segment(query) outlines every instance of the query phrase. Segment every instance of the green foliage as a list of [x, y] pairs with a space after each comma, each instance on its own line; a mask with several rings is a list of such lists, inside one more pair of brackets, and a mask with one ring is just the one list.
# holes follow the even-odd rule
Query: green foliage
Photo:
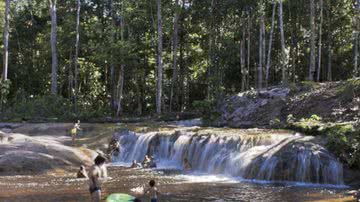
[[342, 161], [352, 168], [360, 168], [360, 135], [359, 131], [355, 131], [353, 126], [349, 124], [346, 125], [336, 124], [326, 128], [323, 132], [327, 138], [328, 142], [327, 143], [327, 148], [335, 154], [336, 156], [340, 157], [341, 162]]
[[0, 109], [2, 109], [4, 105], [6, 105], [8, 100], [8, 96], [10, 92], [11, 81], [10, 80], [6, 80], [0, 79]]
[[293, 124], [296, 120], [296, 118], [292, 115], [294, 114], [290, 114], [288, 115], [286, 120], [287, 124]]
[[204, 100], [202, 101], [194, 101], [193, 104], [193, 108], [195, 109], [202, 114], [202, 115], [204, 122], [205, 125], [208, 125], [217, 124], [215, 123], [220, 116], [220, 114], [216, 109], [216, 101]]
[[288, 122], [290, 121], [287, 122], [290, 129], [294, 129], [304, 133], [307, 134], [314, 135], [318, 135], [320, 130], [324, 127], [324, 123], [321, 122], [322, 118], [315, 114], [314, 114], [307, 118], [303, 118], [298, 121], [294, 121], [295, 117], [289, 115], [292, 121]]
[[340, 101], [344, 101], [343, 102], [351, 100], [356, 96], [354, 95], [359, 95], [360, 93], [360, 79], [356, 78], [358, 79], [350, 79], [346, 81], [345, 81], [343, 85], [339, 85], [335, 90], [335, 92], [339, 97]]
[[[352, 124], [340, 123], [323, 123], [321, 117], [313, 114], [310, 118], [302, 119], [299, 121], [287, 121], [289, 128], [303, 133], [308, 135], [312, 135], [323, 136], [327, 140], [326, 147], [333, 153], [340, 158], [340, 160], [348, 166], [354, 168], [360, 168], [360, 135], [359, 130], [356, 130]], [[291, 119], [295, 118], [291, 116]], [[289, 119], [290, 114], [287, 118]]]
[[284, 128], [284, 124], [282, 123], [280, 119], [276, 118], [271, 120], [270, 120], [269, 124], [271, 128], [278, 129]]
[[93, 118], [109, 116], [109, 112], [104, 109], [103, 107], [99, 106], [95, 109], [85, 108], [84, 106], [80, 106], [79, 110], [79, 114], [75, 114], [73, 104], [67, 99], [62, 97], [56, 96], [30, 96], [26, 98], [24, 97], [18, 97], [19, 99], [12, 106], [7, 108], [3, 113], [2, 120], [7, 120], [18, 121], [22, 120], [37, 121], [72, 121], [76, 119], [87, 120]]

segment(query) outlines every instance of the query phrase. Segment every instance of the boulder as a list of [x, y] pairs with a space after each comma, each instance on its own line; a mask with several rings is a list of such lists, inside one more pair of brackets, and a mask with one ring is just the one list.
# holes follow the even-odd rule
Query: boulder
[[221, 105], [220, 110], [221, 117], [219, 119], [218, 124], [225, 126], [240, 128], [258, 127], [267, 126], [270, 122], [270, 121], [281, 116], [281, 112], [286, 106], [286, 101], [287, 97], [290, 92], [290, 88], [274, 88], [269, 90], [253, 91], [249, 91], [241, 93], [237, 95], [228, 97]]

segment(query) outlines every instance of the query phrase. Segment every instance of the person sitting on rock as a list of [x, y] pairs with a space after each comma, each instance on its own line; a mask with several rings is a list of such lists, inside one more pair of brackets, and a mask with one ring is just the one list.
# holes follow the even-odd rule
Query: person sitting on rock
[[149, 168], [149, 167], [151, 160], [148, 155], [145, 155], [145, 157], [142, 163], [143, 168]]
[[192, 167], [187, 158], [184, 158], [183, 163], [183, 168], [186, 170], [191, 170], [192, 168]]
[[112, 139], [111, 140], [109, 144], [108, 150], [108, 154], [111, 155], [109, 156], [114, 155], [112, 154], [116, 152], [119, 153], [119, 148], [120, 144], [118, 140], [114, 138]]
[[85, 166], [81, 165], [81, 166], [78, 172], [77, 173], [77, 178], [88, 178], [87, 172], [86, 171]]
[[150, 159], [149, 166], [147, 167], [152, 168], [156, 168], [157, 166], [155, 160], [153, 156], [151, 156]]

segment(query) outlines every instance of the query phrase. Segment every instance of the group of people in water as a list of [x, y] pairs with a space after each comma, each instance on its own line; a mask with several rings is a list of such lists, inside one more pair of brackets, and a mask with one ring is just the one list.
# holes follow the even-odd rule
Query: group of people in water
[[[106, 163], [107, 159], [101, 155], [98, 155], [95, 159], [93, 165], [89, 168], [89, 172], [87, 172], [85, 166], [82, 165], [77, 173], [77, 178], [87, 178], [89, 181], [89, 190], [91, 197], [91, 201], [95, 202], [99, 202], [101, 199], [101, 184], [105, 182], [108, 177], [105, 163]], [[156, 168], [155, 160], [152, 156], [146, 155], [142, 163], [140, 165], [135, 159], [132, 163], [131, 168]], [[151, 202], [157, 202], [157, 197], [159, 193], [157, 187], [154, 185], [156, 184], [154, 180], [149, 180], [149, 188], [145, 189], [144, 194], [150, 194], [151, 198]], [[192, 169], [191, 165], [186, 157], [183, 162], [183, 167], [186, 171]], [[134, 201], [142, 201], [137, 199]]]
[[[108, 178], [106, 163], [108, 159], [120, 152], [119, 147], [120, 143], [116, 138], [112, 138], [108, 145], [107, 156], [101, 154], [97, 155], [94, 160], [94, 164], [90, 167], [88, 173], [85, 166], [81, 165], [77, 173], [77, 178], [85, 178], [89, 180], [89, 192], [91, 196], [91, 201], [95, 202], [99, 202], [101, 199], [101, 186]], [[154, 156], [150, 155], [145, 155], [143, 160], [140, 164], [135, 160], [132, 161], [130, 168], [156, 168], [157, 166]], [[154, 180], [150, 180], [148, 184], [148, 188], [144, 190], [144, 194], [150, 194], [151, 198], [151, 202], [156, 202], [159, 193]], [[78, 131], [81, 131], [80, 124], [79, 120], [73, 125], [75, 126], [71, 129], [72, 143], [74, 145]], [[190, 170], [193, 168], [187, 158], [183, 158], [183, 166], [184, 170]], [[136, 199], [134, 200], [140, 202], [142, 200]]]
[[[77, 178], [85, 178], [89, 180], [89, 192], [91, 196], [91, 202], [99, 202], [101, 199], [101, 193], [102, 189], [101, 186], [108, 178], [106, 164], [107, 159], [101, 155], [98, 155], [95, 159], [93, 165], [89, 168], [89, 172], [87, 172], [85, 166], [82, 165], [77, 173]], [[151, 156], [146, 155], [142, 164], [138, 164], [135, 159], [132, 163], [131, 168], [155, 168], [156, 164], [154, 158]], [[151, 202], [157, 202], [159, 192], [156, 186], [155, 180], [150, 180], [148, 186], [142, 194], [149, 194], [151, 197]], [[191, 165], [185, 157], [184, 162], [184, 169], [191, 170]], [[134, 201], [140, 202], [141, 200], [137, 198]]]

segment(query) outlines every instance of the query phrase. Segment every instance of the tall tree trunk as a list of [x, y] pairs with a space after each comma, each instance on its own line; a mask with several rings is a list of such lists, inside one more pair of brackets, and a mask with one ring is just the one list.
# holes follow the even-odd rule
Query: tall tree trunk
[[247, 38], [248, 36], [247, 43], [247, 73], [246, 71], [247, 76], [247, 80], [245, 89], [249, 89], [250, 83], [249, 84], [250, 80], [250, 71], [251, 49], [251, 34], [250, 30], [251, 26], [251, 19], [250, 12], [248, 12], [248, 16], [247, 31]]
[[265, 25], [264, 18], [264, 13], [262, 13], [260, 17], [260, 26], [259, 43], [259, 59], [258, 74], [258, 83], [257, 87], [260, 89], [262, 89], [263, 77], [263, 52], [264, 34], [264, 29], [263, 29]]
[[[119, 117], [121, 114], [123, 109], [122, 108], [122, 103], [124, 87], [124, 78], [125, 70], [124, 72], [125, 66], [125, 62], [123, 58], [120, 66], [118, 84], [118, 95], [117, 102], [118, 100], [117, 107], [117, 111], [116, 115]], [[121, 31], [120, 36], [121, 34], [121, 40], [124, 44], [125, 40], [124, 35], [125, 27], [124, 16], [121, 16], [120, 23], [120, 27]]]
[[74, 82], [75, 94], [74, 98], [75, 112], [77, 112], [77, 106], [78, 88], [78, 59], [79, 45], [80, 33], [79, 35], [80, 21], [80, 14], [81, 4], [81, 0], [77, 0], [77, 10], [76, 27], [76, 34], [75, 51], [75, 60], [74, 69], [75, 73], [74, 78]]
[[68, 74], [68, 86], [69, 98], [71, 101], [73, 94], [72, 95], [73, 86], [73, 81], [74, 81], [72, 69], [72, 65], [73, 55], [72, 50], [73, 50], [71, 47], [69, 55]]
[[323, 0], [321, 0], [319, 1], [320, 5], [320, 16], [319, 33], [318, 50], [318, 60], [317, 77], [317, 82], [321, 81], [320, 80], [321, 72], [321, 67], [322, 51], [322, 32], [323, 16]]
[[[328, 25], [328, 43], [328, 56], [327, 73], [327, 81], [332, 81], [332, 52], [333, 54], [332, 45], [332, 37], [331, 24], [329, 23]], [[330, 16], [330, 12], [328, 9], [326, 13], [327, 14], [327, 18], [328, 22], [330, 22], [331, 22]]]
[[180, 55], [179, 59], [180, 71], [180, 90], [180, 105], [181, 103], [180, 110], [182, 111], [184, 110], [185, 96], [185, 83], [184, 85], [185, 79], [185, 73], [184, 58], [183, 51], [184, 53], [183, 46], [183, 39], [182, 35], [183, 29], [181, 25], [180, 45], [179, 43], [180, 47], [179, 49]]
[[156, 111], [159, 116], [161, 114], [162, 104], [162, 78], [163, 74], [162, 59], [163, 37], [162, 24], [161, 5], [161, 0], [156, 0], [157, 6], [157, 19], [158, 39], [158, 46], [157, 61], [158, 65], [157, 72], [157, 78], [156, 97]]
[[315, 5], [314, 0], [310, 0], [310, 18], [311, 36], [311, 50], [310, 59], [309, 74], [308, 76], [310, 81], [314, 81], [315, 69], [315, 54], [316, 50], [315, 43]]
[[271, 56], [272, 48], [273, 34], [275, 22], [276, 6], [276, 2], [274, 2], [273, 7], [272, 14], [272, 18], [270, 34], [269, 39], [268, 51], [266, 67], [266, 76], [265, 74], [266, 87], [268, 87], [269, 81], [269, 72], [271, 64]]
[[9, 30], [9, 20], [8, 20], [10, 4], [10, 0], [6, 0], [5, 3], [5, 10], [4, 17], [5, 21], [4, 26], [4, 45], [3, 62], [4, 63], [3, 70], [3, 80], [7, 80], [8, 78], [8, 48]]
[[330, 35], [329, 34], [328, 49], [328, 58], [327, 73], [327, 79], [328, 81], [332, 81], [332, 52], [333, 52], [332, 48], [332, 44], [331, 40], [332, 40]]
[[169, 110], [172, 111], [172, 109], [174, 102], [174, 97], [175, 99], [175, 105], [176, 105], [175, 109], [177, 109], [178, 99], [178, 90], [177, 86], [178, 78], [177, 59], [178, 38], [178, 23], [180, 14], [179, 10], [179, 0], [175, 0], [175, 8], [176, 6], [175, 12], [173, 30], [173, 40], [172, 45], [173, 51], [172, 49], [173, 69], [173, 76], [171, 88], [170, 103]]
[[354, 10], [355, 8], [354, 14], [355, 12], [354, 29], [354, 71], [353, 76], [356, 77], [358, 76], [359, 72], [358, 67], [359, 47], [359, 33], [360, 21], [359, 23], [360, 17], [360, 0], [356, 0], [355, 3]]
[[282, 57], [281, 61], [282, 67], [282, 82], [283, 84], [287, 82], [287, 78], [286, 74], [287, 70], [287, 57], [286, 52], [284, 31], [283, 18], [283, 7], [282, 0], [279, 0], [279, 15], [280, 33], [281, 43]]
[[[110, 51], [110, 80], [111, 98], [111, 109], [114, 110], [115, 110], [116, 100], [116, 95], [115, 68], [113, 54], [111, 50]], [[116, 35], [115, 26], [115, 20], [113, 0], [109, 0], [109, 4], [110, 8], [109, 10], [111, 19], [111, 25], [110, 40], [110, 44], [113, 45], [115, 40]]]
[[[288, 79], [293, 81], [291, 82], [295, 83], [296, 81], [296, 68], [295, 68], [297, 56], [297, 48], [298, 50], [297, 43], [297, 36], [294, 32], [295, 29], [296, 31], [296, 25], [294, 26], [290, 26], [291, 44], [289, 53], [290, 55], [289, 61], [291, 61], [291, 70], [288, 70], [289, 74], [288, 75], [289, 78]], [[292, 8], [291, 1], [289, 1], [288, 4], [289, 20], [289, 24], [291, 24], [291, 25], [295, 22], [296, 24], [296, 20], [294, 21], [292, 17]], [[295, 15], [298, 11], [298, 10], [297, 7], [294, 11]]]
[[243, 38], [240, 42], [240, 65], [242, 78], [241, 87], [241, 91], [245, 91], [246, 80], [245, 57], [244, 50], [245, 52], [244, 48], [245, 44], [245, 37], [243, 34]]
[[50, 38], [52, 57], [52, 64], [51, 83], [51, 93], [52, 95], [56, 95], [57, 93], [57, 72], [58, 68], [57, 49], [56, 45], [57, 41], [57, 23], [56, 6], [57, 0], [49, 0], [50, 6], [51, 24], [51, 40]]
[[119, 117], [121, 114], [123, 109], [122, 108], [123, 91], [124, 87], [124, 64], [121, 64], [120, 66], [118, 82], [117, 87], [118, 91], [117, 106], [117, 110], [116, 115]]
[[358, 57], [359, 53], [358, 55], [359, 50], [358, 52], [359, 46], [359, 34], [356, 30], [354, 36], [354, 77], [356, 77], [358, 73], [358, 58], [359, 56]]

